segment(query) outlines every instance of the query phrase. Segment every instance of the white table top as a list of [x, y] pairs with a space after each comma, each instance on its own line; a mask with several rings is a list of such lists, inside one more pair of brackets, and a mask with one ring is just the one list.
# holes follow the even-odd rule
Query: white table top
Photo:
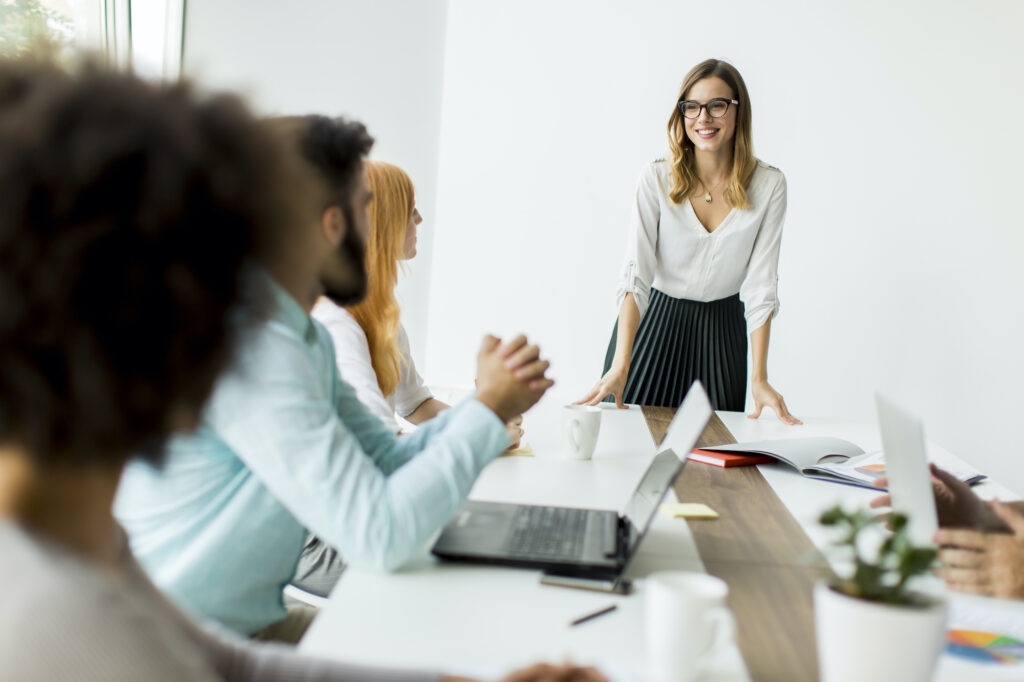
[[[539, 571], [441, 563], [432, 558], [424, 547], [421, 557], [395, 574], [348, 570], [300, 645], [303, 652], [359, 663], [494, 676], [517, 666], [543, 660], [597, 664], [616, 680], [647, 680], [643, 631], [643, 580], [637, 580], [637, 593], [624, 597], [539, 585]], [[621, 410], [605, 407], [597, 451], [592, 461], [574, 461], [560, 457], [560, 406], [546, 401], [526, 415], [526, 438], [536, 457], [501, 457], [486, 468], [471, 492], [471, 499], [621, 510], [656, 450], [640, 409]], [[838, 501], [865, 506], [874, 492], [804, 478], [783, 466], [760, 466], [763, 475], [814, 543], [820, 547], [826, 538], [815, 520], [822, 509]], [[849, 439], [869, 451], [881, 446], [875, 426], [839, 420], [806, 419], [803, 427], [788, 427], [768, 417], [753, 421], [738, 413], [718, 413], [739, 442], [787, 437], [827, 435]], [[704, 570], [686, 522], [658, 515], [628, 574], [635, 579], [663, 569]], [[937, 680], [1008, 679], [1009, 670], [982, 666], [943, 656]], [[710, 680], [749, 680], [737, 646], [730, 647], [713, 660]], [[574, 628], [569, 621], [614, 603], [618, 610]], [[992, 482], [979, 487], [982, 496], [1012, 499], [1008, 491]], [[930, 447], [929, 454], [939, 465], [961, 462], [940, 448]], [[1024, 670], [1015, 669], [1018, 678], [1024, 678]]]

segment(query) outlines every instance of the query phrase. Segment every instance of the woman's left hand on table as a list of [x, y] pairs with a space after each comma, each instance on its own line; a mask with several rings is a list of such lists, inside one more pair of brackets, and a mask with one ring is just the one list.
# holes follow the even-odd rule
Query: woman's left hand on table
[[757, 419], [760, 415], [763, 408], [768, 407], [772, 409], [783, 423], [790, 425], [799, 425], [804, 423], [793, 416], [789, 411], [782, 396], [766, 381], [755, 381], [752, 386], [752, 393], [755, 405], [753, 413], [747, 415], [749, 419]]

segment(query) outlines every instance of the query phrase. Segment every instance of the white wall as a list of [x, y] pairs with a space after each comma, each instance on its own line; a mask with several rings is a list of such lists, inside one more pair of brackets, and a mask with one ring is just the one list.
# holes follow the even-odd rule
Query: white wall
[[1024, 224], [1018, 199], [1024, 182], [1024, 136], [1017, 121], [1024, 108], [1024, 50], [1018, 45], [1024, 7], [1020, 2], [762, 2], [595, 1], [583, 2], [450, 0], [449, 4], [426, 374], [434, 384], [471, 385], [475, 346], [485, 330], [507, 335], [524, 329], [543, 344], [559, 382], [559, 400], [579, 396], [597, 379], [615, 314], [613, 297], [624, 246], [627, 213], [639, 169], [665, 150], [665, 124], [684, 72], [704, 57], [724, 57], [740, 67], [751, 93], [757, 154], [787, 173], [790, 196], [781, 263], [781, 315], [774, 324], [769, 376], [797, 415], [873, 419], [872, 392], [879, 388], [923, 415], [930, 437], [1024, 493], [1024, 454], [1016, 420], [1024, 407], [1021, 299], [1024, 294]]
[[[418, 206], [426, 216], [434, 213], [444, 46], [446, 0], [204, 0], [187, 3], [184, 45], [184, 75], [198, 79], [205, 87], [241, 90], [261, 113], [342, 115], [364, 121], [377, 141], [371, 157], [396, 163], [408, 171], [416, 185]], [[419, 254], [398, 287], [406, 326], [412, 339], [425, 339], [433, 237], [428, 225], [419, 238]], [[425, 344], [414, 345], [414, 358], [422, 365]]]

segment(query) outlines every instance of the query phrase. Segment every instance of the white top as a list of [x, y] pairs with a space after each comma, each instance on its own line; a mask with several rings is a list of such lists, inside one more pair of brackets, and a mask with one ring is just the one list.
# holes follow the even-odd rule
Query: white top
[[226, 631], [196, 625], [156, 589], [137, 564], [121, 532], [120, 572], [116, 575], [81, 558], [61, 546], [33, 534], [7, 520], [0, 520], [0, 655], [3, 679], [13, 682], [144, 680], [151, 682], [263, 682], [301, 680], [308, 682], [438, 682], [438, 674], [365, 668], [298, 655], [291, 646], [252, 643]]
[[626, 261], [617, 295], [619, 305], [627, 293], [633, 294], [641, 315], [647, 310], [652, 286], [672, 297], [705, 302], [721, 299], [739, 293], [744, 304], [748, 333], [760, 327], [779, 311], [777, 291], [779, 253], [787, 200], [786, 180], [781, 171], [759, 161], [747, 190], [752, 207], [742, 210], [734, 208], [717, 228], [710, 234], [699, 221], [688, 199], [677, 205], [668, 198], [672, 183], [671, 162], [660, 159], [648, 165], [638, 180], [635, 205], [631, 213]]
[[399, 382], [394, 393], [387, 397], [382, 394], [372, 364], [368, 342], [364, 331], [355, 318], [346, 310], [328, 299], [321, 297], [310, 314], [328, 330], [334, 345], [337, 367], [342, 379], [355, 388], [358, 399], [395, 432], [401, 429], [394, 415], [406, 417], [433, 395], [416, 370], [410, 351], [408, 338], [404, 327], [400, 324], [396, 341], [401, 358], [401, 372]]

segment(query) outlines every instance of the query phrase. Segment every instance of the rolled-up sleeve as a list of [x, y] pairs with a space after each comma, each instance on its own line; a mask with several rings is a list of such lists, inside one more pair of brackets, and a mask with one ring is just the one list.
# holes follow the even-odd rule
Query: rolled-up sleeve
[[660, 200], [656, 164], [652, 162], [643, 172], [637, 184], [634, 203], [630, 215], [626, 257], [618, 287], [616, 301], [619, 307], [627, 293], [632, 293], [641, 316], [645, 313], [649, 302], [651, 288], [655, 272], [659, 222], [660, 218]]
[[745, 306], [745, 315], [748, 334], [758, 329], [773, 317], [779, 315], [778, 284], [778, 267], [783, 226], [787, 207], [787, 186], [785, 177], [780, 174], [779, 180], [770, 194], [764, 216], [755, 239], [746, 273], [740, 289], [740, 297]]

